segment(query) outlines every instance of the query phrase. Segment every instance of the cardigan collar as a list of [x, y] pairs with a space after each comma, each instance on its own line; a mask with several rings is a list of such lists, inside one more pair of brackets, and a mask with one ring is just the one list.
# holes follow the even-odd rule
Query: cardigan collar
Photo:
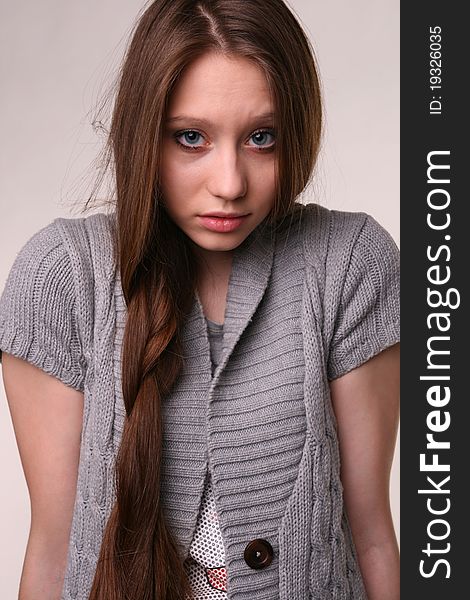
[[[262, 299], [268, 284], [272, 269], [276, 236], [276, 228], [268, 222], [268, 216], [234, 249], [227, 293], [224, 320], [223, 355], [220, 363], [214, 375], [214, 379], [224, 367], [235, 346], [255, 312]], [[202, 326], [206, 330], [206, 324], [202, 304], [197, 290], [195, 290], [193, 306], [188, 317], [188, 324], [198, 322], [200, 336]], [[114, 211], [109, 217], [116, 236], [115, 229], [117, 225], [117, 215]], [[119, 268], [116, 277], [117, 288], [122, 291]], [[191, 332], [191, 337], [196, 332]]]
[[[267, 288], [272, 270], [276, 236], [276, 229], [266, 218], [234, 249], [232, 260], [231, 272], [229, 278], [224, 319], [223, 346], [223, 356], [212, 378], [210, 362], [210, 351], [205, 317], [197, 289], [194, 293], [194, 299], [183, 330], [182, 340], [187, 349], [191, 348], [195, 339], [203, 340], [206, 349], [205, 374], [201, 379], [211, 381], [214, 387], [231, 354], [259, 305]], [[118, 313], [117, 328], [123, 330], [125, 325], [127, 310], [121, 286], [120, 268], [115, 268], [116, 306]], [[114, 240], [116, 240], [117, 214], [112, 212], [109, 219], [113, 229]], [[123, 342], [119, 334], [115, 341], [117, 346]], [[117, 252], [117, 241], [113, 251]], [[203, 366], [199, 362], [199, 370]], [[118, 266], [116, 260], [113, 265]]]
[[[268, 223], [266, 218], [234, 250], [233, 254], [231, 271], [228, 284], [224, 319], [223, 342], [223, 352], [221, 360], [214, 373], [211, 389], [215, 386], [218, 379], [237, 343], [257, 309], [268, 286], [273, 264], [275, 241], [275, 228]], [[198, 323], [198, 332], [193, 330], [192, 334], [208, 336], [200, 330], [207, 327], [199, 295], [196, 290], [191, 321]]]

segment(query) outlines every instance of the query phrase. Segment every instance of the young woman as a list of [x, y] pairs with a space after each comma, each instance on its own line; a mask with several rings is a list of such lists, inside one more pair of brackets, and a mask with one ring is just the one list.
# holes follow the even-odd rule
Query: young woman
[[398, 421], [399, 255], [391, 236], [368, 214], [337, 211], [295, 201], [312, 176], [321, 136], [321, 98], [312, 49], [297, 20], [282, 0], [155, 0], [138, 21], [123, 67], [109, 134], [109, 157], [115, 173], [116, 199], [114, 210], [72, 219], [57, 219], [36, 233], [21, 250], [11, 270], [0, 303], [0, 334], [4, 383], [31, 498], [32, 521], [20, 587], [20, 599], [125, 600], [235, 599], [398, 600], [398, 548], [390, 514], [388, 486]]

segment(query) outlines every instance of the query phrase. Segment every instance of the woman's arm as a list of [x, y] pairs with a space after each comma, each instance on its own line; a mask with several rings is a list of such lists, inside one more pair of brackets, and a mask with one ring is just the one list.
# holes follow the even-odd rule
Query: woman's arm
[[24, 360], [3, 352], [2, 359], [4, 384], [20, 455], [31, 501], [31, 525], [19, 590], [19, 600], [35, 600], [42, 598], [49, 600], [59, 600], [63, 584], [69, 539], [76, 489], [83, 410], [83, 393], [73, 389]]
[[389, 480], [396, 440], [399, 416], [399, 344], [397, 343], [377, 355], [359, 367], [330, 382], [332, 402], [337, 419], [341, 461], [341, 478], [344, 490], [344, 501], [358, 555], [359, 562], [369, 600], [399, 600], [399, 552], [390, 510], [389, 495]]

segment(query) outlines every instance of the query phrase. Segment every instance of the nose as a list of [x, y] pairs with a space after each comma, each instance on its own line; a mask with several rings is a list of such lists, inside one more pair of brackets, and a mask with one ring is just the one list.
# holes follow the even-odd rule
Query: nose
[[220, 147], [213, 152], [214, 159], [211, 163], [210, 167], [210, 174], [208, 184], [208, 190], [213, 196], [221, 198], [225, 200], [235, 200], [245, 195], [247, 190], [247, 176], [244, 165], [237, 152], [237, 150], [227, 144], [225, 147]]

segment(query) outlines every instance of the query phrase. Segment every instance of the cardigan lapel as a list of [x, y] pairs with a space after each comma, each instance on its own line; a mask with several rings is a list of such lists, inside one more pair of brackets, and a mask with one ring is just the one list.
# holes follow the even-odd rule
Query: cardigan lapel
[[[227, 294], [224, 329], [223, 356], [212, 378], [211, 376], [210, 349], [207, 328], [200, 300], [196, 291], [192, 307], [186, 319], [182, 337], [184, 366], [171, 392], [165, 399], [162, 406], [164, 425], [164, 447], [162, 469], [162, 496], [168, 521], [183, 550], [183, 555], [187, 554], [196, 524], [207, 468], [207, 416], [213, 390], [229, 358], [260, 303], [268, 284], [272, 268], [274, 249], [274, 231], [263, 222], [235, 249]], [[122, 395], [121, 362], [120, 357], [127, 311], [125, 305], [118, 272], [116, 282], [117, 325], [115, 343], [115, 368], [116, 384], [114, 438], [116, 451], [120, 441], [124, 424], [125, 412]]]
[[[272, 269], [275, 243], [274, 230], [264, 220], [233, 252], [231, 272], [228, 285], [224, 323], [223, 354], [220, 362], [211, 378], [210, 347], [206, 323], [201, 302], [196, 288], [192, 307], [185, 324], [183, 339], [183, 350], [185, 358], [185, 367], [173, 392], [164, 404], [166, 445], [173, 456], [171, 463], [164, 458], [163, 480], [166, 491], [178, 490], [178, 496], [164, 492], [164, 500], [169, 521], [183, 548], [183, 556], [187, 555], [196, 525], [208, 466], [208, 417], [214, 389], [230, 356], [261, 301], [268, 284]], [[185, 452], [172, 452], [171, 448], [182, 444]]]
[[[221, 360], [214, 373], [211, 389], [216, 385], [220, 374], [225, 367], [237, 343], [256, 311], [267, 288], [272, 269], [275, 243], [275, 228], [271, 227], [265, 219], [256, 229], [252, 231], [238, 247], [234, 250], [227, 292], [224, 322], [223, 345], [223, 352]], [[198, 296], [198, 303], [201, 313], [202, 309]]]
[[[229, 597], [275, 598], [278, 574], [278, 528], [291, 496], [305, 445], [306, 433], [304, 394], [304, 355], [302, 349], [301, 313], [304, 270], [300, 230], [267, 227], [252, 233], [235, 251], [229, 282], [225, 314], [223, 353], [209, 388], [205, 428], [209, 467], [219, 523], [224, 541]], [[244, 559], [250, 543], [258, 539], [268, 540], [273, 550], [273, 563], [266, 569], [256, 573]]]

